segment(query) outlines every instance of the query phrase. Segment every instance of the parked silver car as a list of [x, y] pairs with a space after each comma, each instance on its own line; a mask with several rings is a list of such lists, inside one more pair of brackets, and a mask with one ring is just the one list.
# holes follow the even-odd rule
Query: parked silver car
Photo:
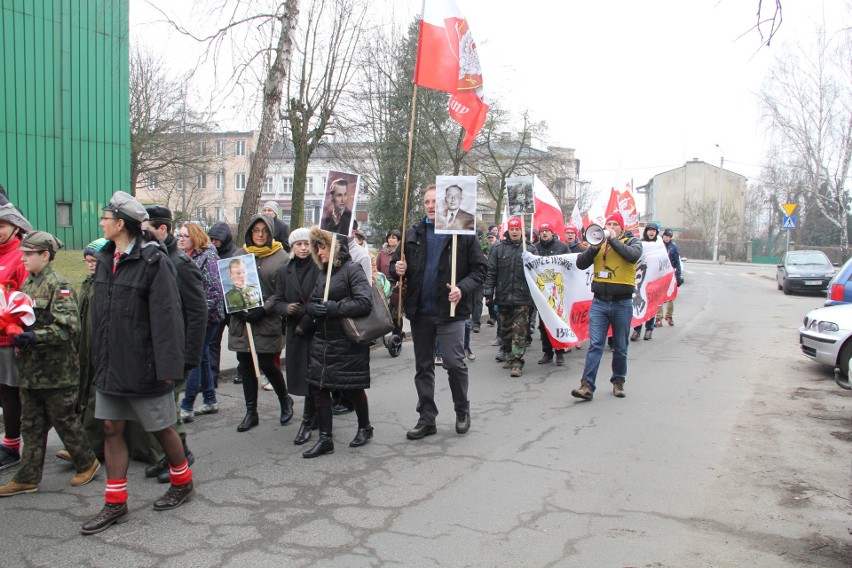
[[839, 369], [839, 375], [848, 382], [850, 360], [852, 359], [852, 303], [814, 309], [806, 315], [799, 330], [800, 347], [804, 355], [818, 362]]
[[776, 279], [777, 287], [787, 295], [793, 292], [823, 292], [828, 289], [829, 281], [835, 276], [835, 266], [822, 251], [815, 250], [803, 250], [799, 251], [789, 251], [785, 253], [781, 261], [777, 266]]

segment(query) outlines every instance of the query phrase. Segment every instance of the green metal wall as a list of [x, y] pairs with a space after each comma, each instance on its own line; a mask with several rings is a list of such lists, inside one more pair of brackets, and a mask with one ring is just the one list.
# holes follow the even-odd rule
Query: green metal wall
[[[129, 111], [128, 0], [1, 0], [0, 5], [0, 145], [0, 183], [35, 227], [56, 234], [70, 248], [80, 248], [101, 234], [98, 224], [100, 208], [117, 188], [127, 190], [130, 158]], [[57, 226], [57, 206], [59, 202], [69, 203], [71, 212], [70, 226]]]

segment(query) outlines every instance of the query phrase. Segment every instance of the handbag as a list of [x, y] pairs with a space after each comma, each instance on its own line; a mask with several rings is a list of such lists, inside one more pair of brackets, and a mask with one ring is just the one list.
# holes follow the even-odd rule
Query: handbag
[[357, 345], [363, 345], [371, 342], [389, 333], [394, 327], [390, 311], [382, 291], [378, 287], [372, 286], [372, 310], [364, 316], [342, 318], [343, 329], [348, 339]]

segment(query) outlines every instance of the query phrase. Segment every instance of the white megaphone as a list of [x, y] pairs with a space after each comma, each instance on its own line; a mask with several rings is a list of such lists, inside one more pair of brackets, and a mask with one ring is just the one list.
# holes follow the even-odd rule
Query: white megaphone
[[598, 245], [611, 238], [612, 236], [609, 230], [603, 228], [596, 224], [592, 224], [585, 230], [585, 240], [590, 244], [594, 246]]

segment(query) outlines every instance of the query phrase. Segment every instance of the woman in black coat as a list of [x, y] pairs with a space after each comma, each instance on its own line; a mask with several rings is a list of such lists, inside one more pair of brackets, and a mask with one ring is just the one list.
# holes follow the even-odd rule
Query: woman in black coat
[[310, 229], [300, 228], [290, 233], [289, 240], [291, 261], [280, 268], [277, 278], [277, 288], [274, 300], [274, 311], [286, 321], [286, 348], [285, 367], [289, 392], [294, 395], [305, 396], [303, 418], [298, 432], [293, 443], [300, 446], [310, 439], [315, 419], [314, 401], [307, 382], [310, 345], [313, 333], [313, 318], [304, 311], [311, 297], [321, 270], [312, 259], [309, 239]]
[[[331, 245], [332, 235], [315, 227], [310, 232], [311, 253], [320, 270], [310, 302], [305, 311], [314, 318], [314, 335], [310, 350], [308, 382], [313, 393], [320, 436], [314, 447], [302, 455], [306, 458], [313, 458], [328, 453], [333, 453], [331, 395], [332, 390], [345, 390], [348, 399], [354, 403], [358, 422], [358, 432], [349, 447], [364, 446], [373, 436], [373, 428], [370, 424], [366, 389], [370, 387], [369, 346], [352, 343], [344, 332], [342, 318], [367, 315], [372, 309], [372, 290], [361, 267], [351, 261], [346, 240], [337, 240], [333, 252]], [[326, 272], [331, 258], [332, 271], [327, 300], [323, 301], [326, 285]]]

